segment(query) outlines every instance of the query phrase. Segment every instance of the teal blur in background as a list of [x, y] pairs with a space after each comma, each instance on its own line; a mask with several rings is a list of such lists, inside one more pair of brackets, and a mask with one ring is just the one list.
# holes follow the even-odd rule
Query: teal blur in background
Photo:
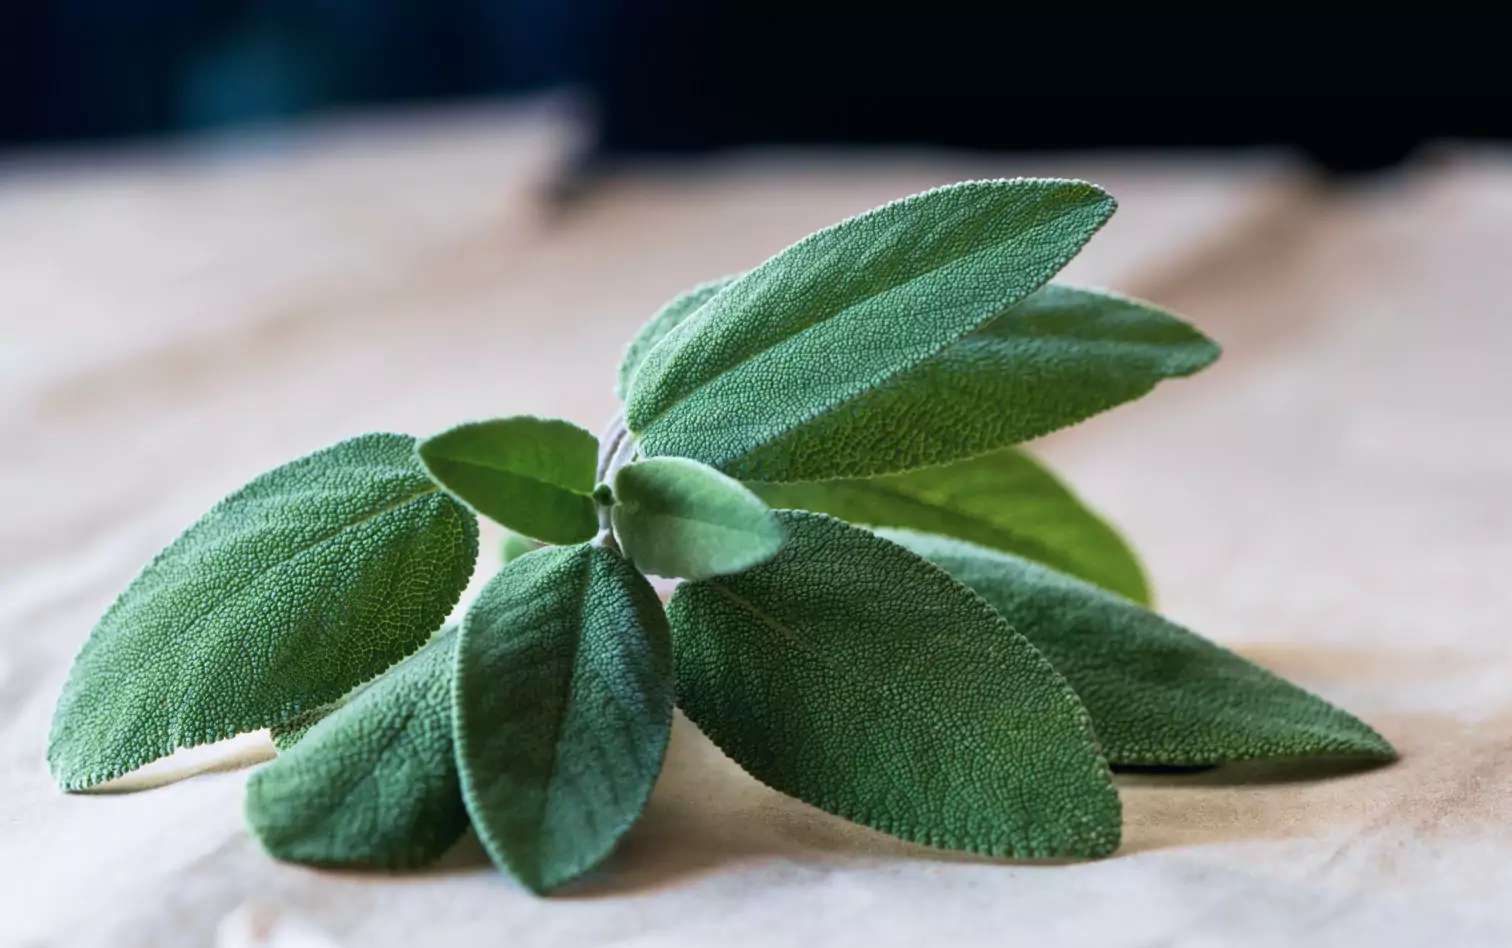
[[797, 14], [774, 13], [769, 3], [633, 0], [55, 0], [9, 4], [0, 15], [0, 146], [148, 136], [283, 120], [336, 110], [503, 96], [547, 88], [574, 87], [594, 106], [600, 154], [692, 153], [753, 144], [921, 144], [1001, 150], [1289, 146], [1335, 172], [1394, 165], [1430, 138], [1508, 138], [1512, 116], [1500, 103], [1500, 22], [1384, 17], [1328, 19], [1040, 16], [984, 3], [903, 8], [812, 0]]

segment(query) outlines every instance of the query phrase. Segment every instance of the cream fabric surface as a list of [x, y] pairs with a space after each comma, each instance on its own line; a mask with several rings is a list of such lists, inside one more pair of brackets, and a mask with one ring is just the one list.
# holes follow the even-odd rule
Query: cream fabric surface
[[[1093, 944], [1111, 946], [1512, 945], [1512, 627], [1512, 423], [1512, 319], [1512, 161], [1491, 153], [1428, 164], [1358, 191], [1323, 193], [1276, 161], [990, 159], [925, 153], [878, 156], [750, 155], [696, 168], [621, 173], [556, 210], [539, 200], [577, 133], [550, 109], [324, 129], [242, 150], [27, 161], [0, 176], [0, 483], [7, 498], [0, 534], [0, 945], [432, 945]], [[159, 763], [110, 794], [62, 796], [41, 762], [52, 705], [71, 657], [104, 607], [147, 558], [220, 496], [280, 461], [362, 430], [431, 431], [460, 419], [521, 412], [562, 415], [594, 428], [613, 410], [610, 383], [621, 345], [647, 312], [686, 284], [749, 266], [813, 227], [944, 180], [1019, 173], [1077, 174], [1105, 183], [1124, 209], [1066, 277], [1140, 293], [1184, 311], [1228, 349], [1214, 370], [1042, 443], [1038, 449], [1144, 550], [1167, 613], [1371, 720], [1403, 751], [1400, 765], [1363, 773], [1276, 767], [1123, 779], [1127, 841], [1113, 859], [1073, 865], [998, 864], [914, 847], [827, 816], [757, 785], [679, 718], [665, 774], [644, 818], [593, 885], [570, 897], [536, 900], [490, 869], [470, 838], [436, 870], [400, 878], [313, 870], [267, 860], [240, 825], [245, 766], [271, 753], [262, 734]], [[498, 563], [488, 531], [478, 582]]]

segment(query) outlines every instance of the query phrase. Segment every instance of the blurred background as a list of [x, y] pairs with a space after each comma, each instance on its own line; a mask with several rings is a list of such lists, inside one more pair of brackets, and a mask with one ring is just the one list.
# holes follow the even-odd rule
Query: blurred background
[[1498, 83], [1496, 21], [1376, 17], [1299, 24], [1279, 17], [1205, 21], [1149, 16], [1094, 19], [1042, 18], [980, 4], [857, 15], [848, 4], [810, 3], [800, 15], [778, 15], [766, 4], [595, 0], [422, 3], [390, 0], [199, 0], [62, 0], [8, 10], [0, 50], [0, 144], [132, 138], [285, 120], [356, 107], [476, 99], [565, 86], [580, 90], [594, 107], [594, 147], [600, 155], [691, 153], [754, 143], [924, 143], [985, 149], [1287, 145], [1334, 171], [1370, 170], [1398, 163], [1424, 141], [1445, 137], [1496, 137], [1510, 130]]

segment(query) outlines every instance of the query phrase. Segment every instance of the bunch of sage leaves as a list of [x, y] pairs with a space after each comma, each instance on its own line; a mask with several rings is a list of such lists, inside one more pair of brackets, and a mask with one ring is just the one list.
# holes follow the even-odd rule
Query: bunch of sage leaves
[[[658, 311], [629, 345], [616, 382], [624, 407], [600, 439], [569, 422], [518, 416], [462, 425], [426, 439], [370, 433], [273, 469], [225, 499], [150, 562], [100, 620], [77, 657], [56, 710], [47, 760], [62, 789], [87, 789], [179, 749], [271, 727], [279, 756], [250, 775], [245, 816], [258, 841], [275, 857], [323, 865], [416, 868], [436, 859], [472, 825], [493, 860], [534, 892], [549, 892], [594, 870], [638, 819], [663, 765], [675, 706], [759, 781], [831, 813], [925, 845], [1017, 858], [1105, 856], [1119, 846], [1122, 815], [1113, 767], [1207, 765], [1256, 758], [1326, 755], [1391, 760], [1391, 745], [1354, 717], [1149, 610], [1150, 587], [1129, 546], [1018, 444], [1126, 402], [1213, 362], [1219, 349], [1190, 325], [1143, 301], [1048, 282], [1110, 217], [1115, 201], [1096, 186], [1073, 180], [1020, 179], [965, 182], [896, 201], [809, 236], [749, 272], [693, 288]], [[504, 564], [454, 626], [443, 627], [474, 570], [480, 514], [508, 528]], [[666, 608], [646, 575], [681, 579]]]

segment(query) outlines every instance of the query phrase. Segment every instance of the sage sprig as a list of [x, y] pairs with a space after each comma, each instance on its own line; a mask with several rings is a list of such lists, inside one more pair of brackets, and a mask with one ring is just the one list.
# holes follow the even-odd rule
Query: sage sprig
[[[56, 782], [70, 792], [96, 786], [177, 749], [269, 727], [280, 754], [249, 778], [246, 824], [273, 857], [316, 864], [410, 870], [434, 861], [471, 825], [496, 865], [539, 894], [590, 876], [637, 821], [663, 766], [674, 704], [756, 779], [828, 812], [922, 844], [1012, 858], [1100, 857], [1117, 850], [1122, 814], [1112, 769], [1319, 755], [1390, 761], [1391, 744], [1356, 718], [1150, 610], [1150, 582], [1128, 543], [1018, 444], [1133, 399], [1212, 363], [1219, 348], [1190, 325], [1146, 302], [1048, 282], [1113, 213], [1113, 198], [1087, 182], [1019, 179], [967, 182], [897, 201], [814, 234], [747, 272], [694, 287], [657, 311], [629, 345], [613, 383], [625, 406], [599, 438], [566, 421], [517, 416], [460, 425], [423, 440], [383, 433], [346, 440], [265, 474], [221, 502], [144, 568], [86, 639], [57, 704], [47, 756]], [[505, 527], [501, 567], [454, 627], [443, 628], [475, 566], [478, 514]], [[645, 577], [681, 579], [665, 608]]]

